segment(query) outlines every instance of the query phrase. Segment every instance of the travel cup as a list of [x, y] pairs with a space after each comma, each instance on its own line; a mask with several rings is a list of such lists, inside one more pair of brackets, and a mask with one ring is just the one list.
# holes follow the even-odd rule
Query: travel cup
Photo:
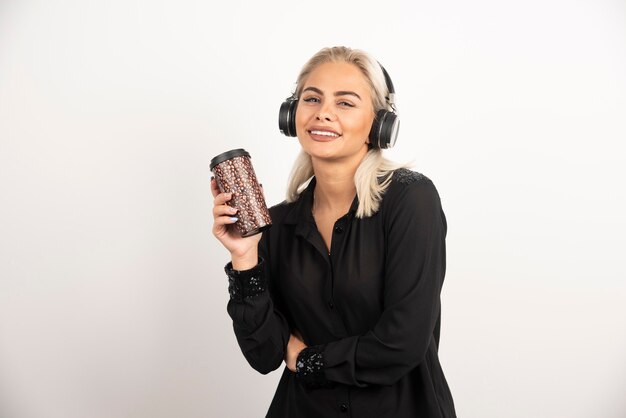
[[232, 199], [226, 203], [230, 206], [238, 209], [237, 215], [238, 219], [234, 225], [243, 237], [254, 235], [263, 231], [271, 226], [271, 218], [261, 189], [251, 163], [250, 154], [243, 149], [234, 149], [218, 155], [211, 160], [210, 169], [213, 173], [217, 182], [220, 192], [232, 193]]

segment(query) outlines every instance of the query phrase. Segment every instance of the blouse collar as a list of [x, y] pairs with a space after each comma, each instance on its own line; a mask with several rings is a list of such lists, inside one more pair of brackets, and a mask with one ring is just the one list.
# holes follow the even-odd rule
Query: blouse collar
[[[299, 224], [315, 222], [311, 211], [313, 203], [313, 199], [316, 182], [315, 176], [313, 176], [305, 189], [300, 194], [297, 200], [293, 204], [293, 206], [285, 218], [284, 223], [287, 224]], [[356, 212], [359, 202], [356, 195], [347, 214], [351, 219]]]

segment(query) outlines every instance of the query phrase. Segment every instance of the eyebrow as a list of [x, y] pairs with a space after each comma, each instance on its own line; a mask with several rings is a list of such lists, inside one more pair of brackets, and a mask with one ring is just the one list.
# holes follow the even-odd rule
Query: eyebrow
[[[362, 100], [360, 96], [356, 93], [351, 91], [338, 91], [334, 93], [334, 97], [349, 95], [357, 97], [360, 100]], [[308, 87], [303, 90], [303, 92], [310, 91], [312, 91], [318, 94], [323, 95], [323, 92], [319, 89], [315, 87]]]

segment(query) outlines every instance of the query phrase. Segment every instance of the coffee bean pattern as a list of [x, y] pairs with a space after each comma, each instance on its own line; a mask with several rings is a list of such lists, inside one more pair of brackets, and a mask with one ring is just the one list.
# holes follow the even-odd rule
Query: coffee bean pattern
[[219, 187], [222, 192], [232, 193], [232, 198], [227, 204], [238, 209], [237, 216], [239, 218], [235, 225], [242, 236], [251, 236], [271, 226], [271, 218], [249, 157], [247, 156], [238, 156], [217, 164], [213, 169], [213, 172]]

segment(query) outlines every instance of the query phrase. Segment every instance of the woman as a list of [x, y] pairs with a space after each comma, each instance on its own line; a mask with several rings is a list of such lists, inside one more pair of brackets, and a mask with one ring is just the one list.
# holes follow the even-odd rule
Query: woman
[[375, 128], [381, 110], [393, 112], [392, 87], [381, 66], [365, 52], [342, 47], [321, 49], [301, 70], [293, 98], [295, 130], [302, 149], [291, 176], [286, 201], [270, 209], [274, 226], [261, 235], [242, 238], [229, 225], [236, 221], [236, 210], [226, 205], [231, 196], [220, 192], [212, 179], [214, 202], [214, 234], [230, 252], [232, 261], [226, 267], [230, 296], [228, 309], [241, 350], [252, 367], [265, 374], [287, 363], [266, 417], [429, 417], [455, 417], [453, 401], [438, 359], [440, 319], [440, 292], [444, 277], [446, 221], [436, 188], [427, 177], [400, 167], [383, 158]]

